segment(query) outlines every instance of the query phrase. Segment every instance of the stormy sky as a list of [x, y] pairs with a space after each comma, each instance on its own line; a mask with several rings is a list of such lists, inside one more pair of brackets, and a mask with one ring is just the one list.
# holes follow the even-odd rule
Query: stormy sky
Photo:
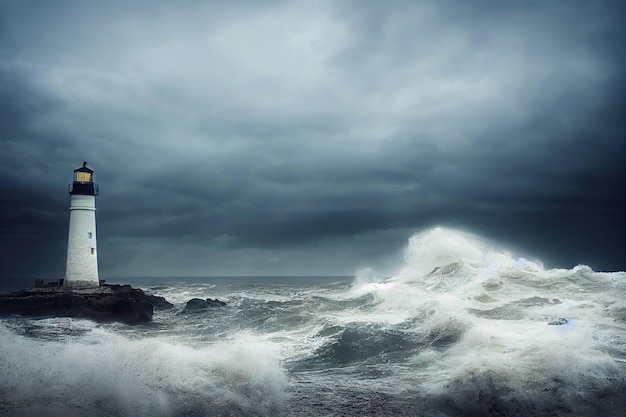
[[475, 232], [553, 268], [586, 264], [597, 270], [626, 270], [625, 172], [626, 150], [625, 7], [621, 1], [177, 1], [0, 1], [0, 277], [59, 278], [64, 275], [69, 206], [67, 187], [75, 168], [88, 161], [100, 186], [97, 217], [100, 272], [103, 277], [143, 275], [185, 275], [352, 274], [364, 266], [389, 275], [402, 266], [402, 250], [411, 234], [438, 224]]

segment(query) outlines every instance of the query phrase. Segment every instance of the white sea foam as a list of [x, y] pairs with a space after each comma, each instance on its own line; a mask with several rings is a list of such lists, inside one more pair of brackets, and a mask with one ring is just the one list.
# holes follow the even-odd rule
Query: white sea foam
[[4, 341], [0, 346], [0, 411], [12, 416], [73, 415], [79, 410], [86, 416], [106, 415], [167, 416], [187, 413], [194, 415], [222, 409], [237, 410], [237, 414], [270, 414], [283, 401], [286, 376], [278, 361], [276, 348], [267, 343], [260, 343], [252, 336], [240, 335], [237, 340], [193, 347], [162, 338], [129, 339], [97, 327], [86, 334], [63, 341], [40, 340], [16, 335], [0, 324], [0, 339]]
[[[406, 264], [398, 275], [386, 281], [355, 282], [353, 294], [361, 296], [366, 292], [374, 294], [379, 303], [359, 319], [405, 329], [409, 328], [416, 336], [452, 325], [462, 328], [459, 341], [448, 346], [444, 353], [432, 355], [424, 351], [417, 352], [412, 359], [420, 374], [402, 373], [394, 374], [408, 390], [418, 388], [431, 399], [445, 397], [449, 403], [463, 403], [468, 390], [485, 391], [499, 389], [529, 397], [516, 400], [533, 402], [532, 395], [544, 395], [543, 390], [554, 390], [554, 400], [567, 410], [571, 402], [586, 403], [585, 395], [599, 395], [598, 391], [618, 396], [625, 386], [626, 332], [625, 294], [626, 273], [597, 273], [586, 266], [578, 266], [570, 270], [557, 269], [547, 270], [539, 263], [516, 257], [472, 235], [443, 228], [434, 228], [410, 238], [406, 251]], [[560, 317], [568, 321], [563, 325], [547, 325]], [[360, 320], [350, 313], [349, 321]], [[610, 414], [617, 411], [607, 406]]]

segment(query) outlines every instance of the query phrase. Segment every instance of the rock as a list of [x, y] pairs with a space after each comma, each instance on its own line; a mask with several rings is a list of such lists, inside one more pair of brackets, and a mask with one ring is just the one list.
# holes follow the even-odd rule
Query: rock
[[209, 307], [222, 307], [226, 306], [226, 303], [221, 301], [216, 298], [217, 299], [213, 299], [207, 298], [206, 301], [208, 303]]
[[47, 317], [72, 317], [89, 319], [102, 322], [117, 321], [129, 324], [145, 323], [152, 319], [154, 308], [165, 308], [174, 306], [161, 297], [145, 294], [142, 290], [133, 288], [129, 285], [104, 285], [93, 289], [77, 291], [70, 291], [63, 287], [55, 288], [37, 288], [0, 295], [0, 315], [11, 315], [15, 314], [28, 317], [42, 318]]
[[199, 310], [203, 310], [208, 308], [208, 303], [203, 299], [198, 298], [194, 298], [190, 300], [189, 300], [186, 305], [183, 311]]
[[129, 285], [106, 284], [101, 287], [110, 288], [116, 296], [123, 298], [140, 298], [148, 300], [156, 309], [167, 309], [172, 308], [175, 306], [168, 302], [164, 297], [147, 294], [141, 289], [134, 288]]
[[195, 312], [206, 310], [209, 308], [226, 306], [227, 304], [217, 299], [212, 299], [208, 298], [206, 299], [194, 298], [189, 300], [183, 310], [184, 313]]

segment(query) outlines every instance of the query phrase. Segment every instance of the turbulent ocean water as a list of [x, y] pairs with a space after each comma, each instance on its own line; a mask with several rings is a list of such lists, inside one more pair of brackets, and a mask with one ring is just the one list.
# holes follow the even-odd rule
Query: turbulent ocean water
[[[472, 235], [437, 227], [410, 238], [405, 251], [405, 263], [393, 277], [379, 277], [369, 271], [354, 277], [161, 278], [126, 280], [134, 286], [167, 298], [176, 308], [157, 312], [150, 324], [131, 326], [117, 323], [101, 324], [71, 318], [29, 319], [14, 317], [0, 319], [0, 416], [508, 416], [626, 416], [626, 272], [598, 273], [583, 265], [569, 270], [543, 268], [540, 264], [510, 254]], [[185, 302], [194, 297], [221, 299], [228, 306], [197, 313], [182, 313]]]

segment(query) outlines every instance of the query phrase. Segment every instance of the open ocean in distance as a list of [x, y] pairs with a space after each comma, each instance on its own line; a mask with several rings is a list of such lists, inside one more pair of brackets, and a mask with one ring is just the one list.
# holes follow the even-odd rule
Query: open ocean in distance
[[[10, 317], [0, 318], [0, 416], [460, 416], [626, 416], [626, 272], [598, 273], [583, 265], [570, 269], [544, 269], [540, 264], [514, 256], [471, 235], [437, 227], [409, 239], [404, 263], [393, 277], [378, 277], [368, 273], [354, 277], [130, 278], [119, 281], [162, 296], [175, 305], [174, 310], [156, 311], [152, 323], [133, 326], [118, 323], [98, 324], [90, 321], [66, 318], [32, 319]], [[228, 306], [197, 313], [182, 313], [185, 303], [193, 297], [222, 299]]]

